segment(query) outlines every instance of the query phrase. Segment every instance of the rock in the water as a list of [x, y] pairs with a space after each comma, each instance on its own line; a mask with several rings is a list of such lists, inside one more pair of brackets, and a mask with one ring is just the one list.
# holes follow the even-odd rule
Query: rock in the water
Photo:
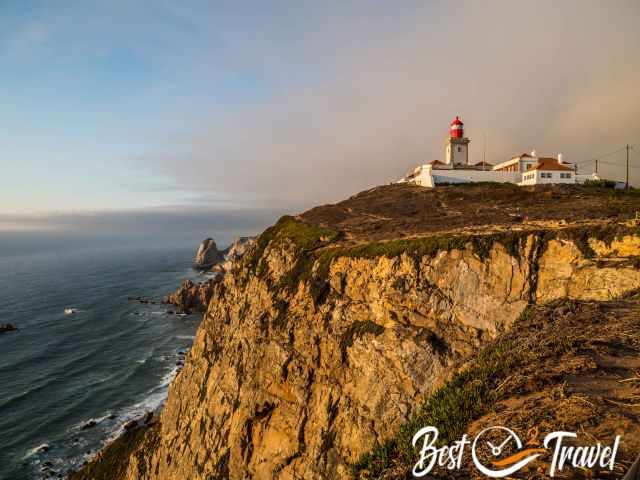
[[223, 261], [225, 256], [219, 251], [215, 242], [212, 238], [206, 238], [200, 245], [198, 249], [194, 263], [194, 268], [199, 269], [209, 269], [214, 265]]
[[86, 430], [94, 427], [97, 425], [96, 421], [92, 420], [90, 420], [84, 424], [81, 428], [81, 430]]
[[18, 330], [13, 324], [8, 323], [6, 324], [0, 324], [0, 333], [4, 333]]
[[190, 280], [185, 280], [178, 289], [172, 294], [168, 295], [163, 299], [163, 303], [177, 306], [177, 313], [190, 313], [194, 311], [205, 312], [212, 295], [214, 284], [220, 281], [219, 277], [197, 284]]

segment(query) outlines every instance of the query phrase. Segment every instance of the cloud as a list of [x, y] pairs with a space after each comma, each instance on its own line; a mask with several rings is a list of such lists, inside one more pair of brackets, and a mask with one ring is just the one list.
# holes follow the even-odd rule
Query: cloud
[[111, 238], [116, 242], [129, 243], [137, 241], [159, 244], [181, 242], [187, 244], [195, 244], [204, 238], [212, 236], [222, 245], [230, 243], [233, 238], [243, 235], [256, 235], [278, 218], [280, 212], [270, 209], [218, 209], [182, 207], [130, 210], [34, 214], [30, 215], [0, 215], [0, 236], [23, 234], [49, 235], [84, 238]]
[[[459, 113], [466, 122], [473, 160], [481, 159], [484, 134], [488, 139], [488, 161], [497, 162], [533, 148], [548, 156], [562, 152], [567, 160], [581, 162], [631, 141], [640, 141], [640, 131], [637, 122], [640, 97], [632, 93], [640, 80], [640, 31], [634, 24], [640, 10], [637, 2], [604, 3], [600, 2], [460, 2], [452, 9], [449, 3], [401, 3], [394, 8], [378, 5], [332, 6], [317, 19], [289, 32], [292, 37], [276, 45], [256, 45], [262, 64], [284, 86], [267, 99], [234, 110], [214, 111], [195, 125], [179, 145], [166, 144], [162, 151], [150, 152], [154, 167], [174, 177], [181, 184], [245, 198], [261, 199], [276, 205], [305, 204], [336, 200], [366, 187], [395, 180], [416, 164], [443, 156], [443, 141], [451, 118]], [[250, 48], [238, 53], [251, 56]]]
[[[26, 199], [17, 188], [0, 191], [5, 211], [25, 205], [23, 211], [84, 205], [88, 208], [181, 204], [184, 212], [204, 205], [212, 211], [262, 211], [295, 212], [320, 203], [336, 201], [371, 186], [395, 181], [416, 165], [442, 157], [450, 119], [461, 114], [471, 141], [470, 158], [480, 161], [487, 138], [487, 160], [495, 163], [532, 148], [547, 156], [562, 152], [568, 161], [584, 162], [629, 143], [639, 143], [632, 159], [640, 167], [640, 97], [635, 93], [640, 80], [640, 4], [634, 0], [607, 2], [584, 0], [517, 2], [504, 0], [474, 1], [333, 2], [273, 1], [267, 9], [262, 3], [152, 0], [102, 2], [89, 0], [80, 4], [42, 4], [36, 12], [12, 23], [9, 15], [0, 15], [0, 62], [12, 66], [0, 92], [8, 107], [0, 112], [5, 149], [17, 160], [7, 166], [15, 180], [34, 192]], [[605, 176], [622, 177], [624, 157], [617, 153], [600, 166]], [[631, 169], [633, 181], [640, 183], [640, 168]], [[4, 219], [5, 224], [17, 228], [18, 219]], [[56, 216], [55, 228], [67, 224]]]

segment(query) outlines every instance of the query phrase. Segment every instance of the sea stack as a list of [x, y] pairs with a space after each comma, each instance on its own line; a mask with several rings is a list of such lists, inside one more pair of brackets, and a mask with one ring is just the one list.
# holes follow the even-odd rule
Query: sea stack
[[206, 238], [200, 245], [198, 249], [194, 263], [194, 268], [200, 270], [205, 270], [209, 269], [214, 265], [223, 261], [225, 256], [219, 251], [215, 242], [212, 238]]

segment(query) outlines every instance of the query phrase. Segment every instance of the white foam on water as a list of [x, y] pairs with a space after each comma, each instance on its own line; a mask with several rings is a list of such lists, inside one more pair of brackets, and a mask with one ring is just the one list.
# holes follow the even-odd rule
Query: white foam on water
[[162, 406], [166, 399], [168, 394], [168, 387], [179, 371], [179, 367], [176, 366], [161, 377], [159, 384], [147, 392], [147, 396], [139, 402], [125, 409], [119, 417], [120, 422], [117, 428], [110, 432], [104, 443], [105, 445], [117, 439], [124, 431], [124, 425], [130, 421], [139, 419], [151, 411], [155, 412]]
[[[76, 424], [71, 426], [68, 430], [69, 431], [80, 430], [86, 425], [90, 422], [95, 422], [96, 426], [109, 418], [112, 414], [112, 412], [106, 412], [104, 416], [92, 418], [82, 421]], [[88, 428], [92, 428], [94, 427], [90, 427]]]
[[178, 335], [174, 338], [178, 339], [189, 340], [194, 340], [195, 338], [195, 336], [191, 335]]
[[48, 443], [43, 443], [43, 444], [28, 450], [25, 455], [22, 459], [23, 460], [27, 459], [35, 455], [44, 451], [44, 449], [48, 449], [50, 447]]

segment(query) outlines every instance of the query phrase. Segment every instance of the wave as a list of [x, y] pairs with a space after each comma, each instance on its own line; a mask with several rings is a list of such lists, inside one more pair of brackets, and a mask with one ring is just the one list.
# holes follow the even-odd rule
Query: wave
[[140, 401], [124, 409], [120, 412], [118, 417], [120, 421], [117, 427], [112, 430], [108, 435], [104, 445], [110, 443], [119, 437], [124, 431], [124, 425], [129, 422], [141, 418], [149, 412], [157, 412], [159, 408], [163, 405], [166, 400], [168, 393], [168, 388], [180, 369], [179, 367], [174, 367], [161, 378], [159, 384], [148, 391], [145, 397]]
[[97, 426], [106, 420], [115, 419], [115, 415], [109, 411], [102, 416], [98, 417], [93, 417], [83, 421], [71, 426], [68, 431], [75, 431], [82, 430], [86, 426], [93, 423]]
[[35, 447], [30, 449], [26, 452], [25, 456], [23, 456], [21, 460], [25, 460], [35, 455], [46, 451], [49, 450], [50, 446], [48, 443], [44, 443]]

